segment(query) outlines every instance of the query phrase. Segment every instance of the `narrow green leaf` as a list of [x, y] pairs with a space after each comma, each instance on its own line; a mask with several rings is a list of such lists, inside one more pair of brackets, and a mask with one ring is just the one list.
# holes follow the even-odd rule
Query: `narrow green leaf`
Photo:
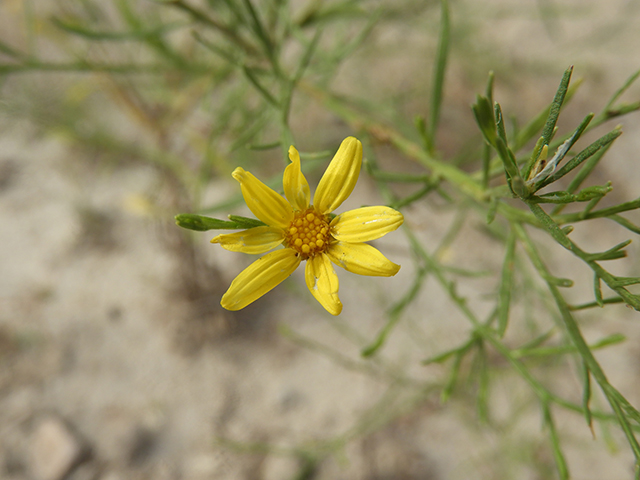
[[275, 141], [270, 143], [264, 144], [251, 144], [246, 146], [247, 149], [252, 150], [261, 151], [274, 149], [280, 147], [281, 147], [282, 143], [281, 141]]
[[531, 156], [522, 170], [522, 176], [528, 180], [532, 178], [531, 170], [538, 160], [545, 146], [544, 141], [544, 137], [539, 137], [533, 150]]
[[489, 144], [484, 143], [482, 153], [482, 184], [485, 189], [489, 186], [490, 175], [491, 165], [491, 148]]
[[575, 192], [586, 178], [590, 175], [593, 170], [600, 160], [606, 153], [613, 143], [609, 143], [601, 148], [584, 162], [584, 164], [576, 174], [572, 180], [566, 190], [570, 192]]
[[556, 328], [552, 328], [547, 331], [522, 345], [517, 351], [524, 350], [528, 350], [536, 348], [545, 343], [557, 332]]
[[396, 304], [392, 306], [389, 312], [389, 318], [387, 322], [372, 342], [361, 350], [361, 357], [369, 357], [375, 354], [381, 348], [401, 317], [401, 314], [404, 310], [416, 297], [419, 292], [427, 273], [426, 269], [420, 269], [416, 274], [413, 284], [404, 296]]
[[[596, 301], [578, 305], [570, 305], [569, 308], [572, 311], [581, 310], [598, 307], [602, 307]], [[609, 304], [613, 304], [624, 303], [624, 299], [620, 297], [612, 297], [603, 299], [602, 303], [605, 305]]]
[[68, 33], [91, 40], [98, 41], [124, 41], [144, 39], [161, 36], [174, 30], [186, 27], [189, 24], [182, 22], [174, 22], [147, 29], [141, 29], [123, 32], [99, 31], [92, 30], [87, 28], [81, 24], [75, 24], [68, 22], [54, 16], [51, 21], [56, 27]]
[[436, 134], [440, 118], [440, 112], [443, 98], [444, 80], [449, 51], [450, 29], [449, 8], [447, 0], [440, 0], [441, 7], [440, 30], [437, 53], [436, 57], [431, 95], [430, 110], [429, 132], [430, 144], [435, 146]]
[[547, 282], [553, 285], [560, 287], [569, 288], [573, 286], [574, 282], [570, 279], [551, 276], [546, 276], [544, 277]]
[[599, 276], [598, 275], [594, 273], [594, 294], [596, 303], [602, 308], [604, 305], [602, 294], [601, 284], [601, 280]]
[[195, 214], [179, 214], [175, 216], [176, 225], [177, 225], [183, 228], [198, 231], [205, 231], [215, 229], [235, 229], [239, 228], [235, 222], [231, 221], [226, 221]]
[[[520, 348], [511, 351], [514, 358], [533, 357], [545, 357], [562, 355], [576, 352], [578, 351], [575, 345], [569, 344], [567, 345], [531, 348]], [[588, 346], [592, 351], [600, 349], [626, 341], [626, 337], [624, 335], [617, 333], [603, 338]]]
[[473, 366], [477, 369], [478, 379], [477, 404], [477, 412], [479, 421], [486, 423], [489, 421], [489, 371], [486, 352], [484, 348], [484, 343], [479, 341], [476, 359]]
[[493, 103], [493, 96], [494, 84], [495, 76], [493, 71], [490, 71], [488, 75], [487, 83], [485, 91], [485, 94], [489, 101], [490, 105], [494, 104]]
[[508, 178], [510, 187], [513, 193], [520, 198], [524, 198], [527, 193], [525, 190], [525, 183], [521, 176], [517, 166], [516, 159], [500, 135], [496, 138], [495, 145], [500, 158], [503, 162], [506, 174]]
[[621, 116], [640, 110], [640, 101], [636, 102], [622, 104], [611, 110], [608, 110], [606, 115], [608, 119], [615, 118]]
[[592, 350], [599, 349], [609, 346], [625, 342], [628, 338], [623, 334], [619, 333], [615, 333], [607, 336], [592, 344], [590, 347]]
[[629, 240], [622, 242], [611, 248], [603, 252], [587, 254], [584, 258], [588, 261], [599, 261], [612, 260], [621, 258], [626, 257], [626, 253], [622, 250], [631, 243], [630, 238]]
[[275, 60], [275, 52], [273, 44], [255, 8], [250, 0], [242, 0], [250, 16], [252, 29], [260, 41], [267, 56], [274, 62]]
[[537, 203], [528, 203], [529, 208], [535, 216], [556, 241], [568, 250], [572, 250], [571, 242], [558, 225]]
[[396, 210], [411, 204], [421, 199], [430, 193], [437, 189], [438, 184], [425, 183], [425, 185], [417, 191], [409, 195], [398, 200], [390, 205], [390, 206]]
[[428, 152], [433, 152], [435, 148], [431, 141], [431, 139], [428, 133], [425, 118], [421, 115], [417, 115], [414, 120], [415, 127], [423, 141], [424, 150]]
[[498, 306], [498, 327], [497, 331], [500, 338], [504, 337], [508, 323], [511, 298], [511, 292], [513, 284], [513, 276], [515, 255], [516, 235], [511, 230], [507, 239], [505, 257], [503, 265], [499, 291]]
[[592, 392], [591, 385], [591, 377], [589, 369], [585, 361], [582, 362], [583, 384], [583, 393], [582, 404], [586, 422], [590, 429], [594, 438], [595, 438], [595, 434], [593, 428], [592, 415], [590, 407], [591, 393]]
[[[551, 192], [538, 196], [529, 196], [528, 201], [539, 203], [547, 203], [564, 204], [578, 202], [582, 202], [594, 200], [599, 200], [613, 189], [610, 182], [606, 185], [600, 186], [599, 185], [588, 187], [575, 194], [573, 194], [567, 191], [557, 191]], [[590, 207], [592, 208], [598, 203], [596, 202]], [[590, 209], [585, 212], [588, 213]]]
[[462, 361], [464, 357], [468, 350], [463, 351], [456, 352], [454, 363], [451, 368], [447, 382], [441, 393], [441, 403], [446, 403], [451, 396], [456, 385], [459, 374]]
[[621, 128], [617, 127], [614, 130], [606, 134], [594, 142], [570, 160], [554, 173], [536, 183], [535, 190], [537, 190], [561, 178], [597, 152], [611, 143], [622, 134]]
[[542, 405], [544, 422], [549, 431], [550, 439], [556, 465], [560, 479], [565, 480], [569, 480], [569, 471], [561, 446], [559, 437], [557, 432], [555, 426], [548, 403], [543, 401]]
[[491, 224], [494, 220], [496, 216], [497, 212], [499, 199], [495, 197], [492, 197], [489, 206], [487, 214], [487, 224]]
[[635, 437], [633, 429], [627, 417], [631, 417], [637, 424], [640, 424], [640, 413], [630, 404], [626, 398], [617, 391], [614, 387], [607, 383], [601, 385], [618, 420], [624, 432], [636, 458], [640, 460], [640, 445]]
[[471, 106], [477, 123], [487, 143], [495, 147], [495, 142], [497, 135], [496, 124], [493, 107], [488, 98], [477, 94], [476, 103]]
[[[514, 142], [513, 147], [516, 151], [523, 147], [538, 134], [545, 124], [552, 106], [548, 105], [526, 125], [520, 130]], [[582, 82], [581, 79], [576, 79], [569, 87], [564, 99], [564, 103], [568, 102], [575, 94]]]
[[640, 234], [640, 227], [634, 224], [625, 218], [619, 215], [612, 215], [607, 217], [607, 218], [614, 221], [622, 226], [627, 229], [637, 234]]
[[576, 201], [581, 202], [595, 199], [600, 198], [604, 196], [613, 190], [611, 182], [609, 182], [605, 185], [597, 185], [585, 188], [576, 194]]
[[629, 88], [640, 76], [640, 70], [638, 70], [632, 74], [619, 89], [615, 92], [606, 105], [604, 109], [605, 112], [609, 112], [612, 108], [613, 103], [625, 93]]
[[453, 356], [462, 352], [466, 352], [475, 342], [475, 337], [472, 337], [471, 339], [461, 346], [444, 352], [434, 356], [421, 361], [421, 365], [427, 365], [435, 363], [442, 363], [444, 362]]
[[500, 104], [496, 102], [494, 104], [494, 115], [496, 127], [497, 135], [504, 143], [506, 145], [508, 144], [505, 127], [504, 120]]
[[280, 109], [281, 106], [279, 101], [261, 84], [253, 70], [247, 66], [243, 66], [242, 70], [247, 78], [262, 95], [267, 101], [277, 108]]
[[640, 426], [640, 413], [634, 406], [630, 404], [628, 400], [618, 391], [615, 388], [611, 387], [611, 392], [620, 404], [625, 414], [632, 419]]
[[305, 49], [295, 73], [292, 78], [292, 83], [295, 84], [303, 77], [304, 73], [308, 67], [315, 52], [320, 39], [322, 34], [322, 29], [318, 29], [315, 33], [314, 36]]
[[549, 145], [553, 137], [553, 133], [556, 126], [557, 120], [567, 92], [571, 76], [573, 70], [573, 66], [570, 66], [564, 73], [554, 98], [551, 104], [549, 114], [542, 133], [542, 137], [544, 138], [544, 144]]
[[[168, 43], [163, 36], [158, 34], [154, 35], [147, 35], [140, 38], [158, 54], [168, 60], [181, 69], [186, 67], [187, 63], [185, 57], [175, 51], [172, 44]], [[144, 29], [144, 25], [142, 19], [132, 6], [132, 2], [123, 0], [117, 0], [115, 3], [122, 18], [131, 29], [135, 31], [140, 31]]]
[[1, 41], [0, 42], [0, 52], [1, 52], [16, 59], [17, 59], [23, 56], [23, 54], [19, 52], [5, 43]]
[[620, 277], [616, 276], [613, 285], [617, 287], [624, 287], [633, 285], [640, 284], [640, 277]]
[[528, 172], [527, 181], [527, 185], [531, 191], [536, 191], [543, 180], [549, 177], [555, 171], [557, 166], [564, 158], [577, 141], [593, 118], [594, 114], [588, 114], [571, 136], [560, 145], [551, 159], [547, 159], [547, 145], [545, 144], [542, 150], [543, 154], [535, 164], [531, 171]]
[[229, 64], [234, 65], [238, 67], [242, 67], [240, 60], [236, 56], [235, 52], [223, 48], [216, 45], [212, 42], [203, 38], [198, 31], [193, 31], [192, 34], [193, 38], [199, 43], [212, 52], [226, 60]]
[[[239, 28], [235, 25], [228, 25], [214, 17], [209, 16], [205, 11], [197, 9], [191, 5], [186, 3], [182, 0], [166, 0], [169, 6], [177, 8], [188, 13], [193, 20], [210, 28], [220, 33], [232, 43], [236, 49], [248, 54], [253, 55], [258, 53], [256, 47], [252, 44], [246, 41], [239, 33]], [[235, 14], [237, 23], [244, 23], [243, 17], [239, 10], [237, 2], [226, 2], [230, 9]]]

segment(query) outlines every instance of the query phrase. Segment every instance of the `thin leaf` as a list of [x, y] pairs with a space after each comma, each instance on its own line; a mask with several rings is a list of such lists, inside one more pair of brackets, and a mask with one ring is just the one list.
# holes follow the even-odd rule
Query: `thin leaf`
[[437, 53], [436, 57], [431, 95], [429, 130], [430, 145], [435, 145], [435, 139], [440, 117], [440, 110], [442, 104], [445, 74], [449, 51], [450, 29], [449, 8], [447, 0], [440, 0], [441, 7], [440, 30]]
[[557, 432], [555, 426], [548, 403], [543, 401], [542, 405], [544, 422], [549, 431], [550, 439], [558, 473], [562, 480], [569, 480], [569, 471], [561, 446], [559, 437]]
[[526, 192], [525, 189], [525, 184], [521, 176], [517, 166], [516, 160], [513, 154], [499, 134], [495, 141], [495, 145], [504, 166], [506, 174], [509, 180], [509, 186], [514, 194], [521, 198], [525, 197]]
[[97, 31], [89, 29], [81, 24], [75, 24], [68, 22], [54, 16], [51, 20], [56, 27], [68, 33], [82, 37], [89, 40], [102, 41], [124, 41], [144, 39], [161, 36], [174, 30], [186, 27], [188, 24], [184, 22], [174, 22], [147, 29], [134, 30], [123, 32]]
[[590, 407], [590, 403], [592, 391], [591, 386], [591, 376], [588, 367], [584, 361], [582, 362], [583, 392], [582, 405], [583, 407], [585, 419], [591, 431], [594, 438], [595, 438], [595, 433], [593, 427], [592, 415]]
[[471, 107], [477, 123], [487, 143], [495, 147], [495, 141], [497, 136], [496, 123], [493, 106], [488, 98], [477, 94], [476, 103]]
[[542, 136], [544, 139], [544, 144], [549, 145], [552, 139], [554, 130], [556, 126], [557, 120], [567, 92], [571, 76], [573, 70], [573, 66], [570, 66], [564, 73], [554, 98], [552, 102], [547, 120], [543, 129]]
[[626, 81], [614, 94], [608, 102], [604, 108], [604, 111], [607, 112], [611, 110], [613, 104], [623, 93], [627, 91], [632, 84], [640, 77], [640, 70], [635, 71]]
[[498, 335], [501, 339], [504, 335], [508, 324], [511, 296], [511, 292], [513, 284], [513, 277], [515, 254], [516, 235], [511, 230], [507, 239], [505, 257], [502, 270], [502, 274], [500, 284], [498, 303]]
[[568, 250], [572, 250], [571, 242], [555, 221], [538, 205], [535, 203], [528, 203], [529, 208], [535, 216], [556, 241]]
[[561, 178], [596, 153], [601, 149], [606, 147], [622, 134], [621, 128], [617, 127], [614, 130], [601, 137], [579, 153], [553, 174], [542, 180], [535, 185], [534, 189], [537, 190]]
[[527, 185], [532, 185], [546, 178], [554, 172], [557, 166], [564, 158], [569, 151], [577, 141], [589, 124], [595, 115], [589, 113], [573, 133], [570, 138], [563, 142], [554, 155], [539, 172], [530, 172], [527, 176], [534, 175], [531, 179], [527, 180]]
[[634, 224], [625, 218], [620, 216], [621, 215], [612, 215], [608, 217], [606, 217], [614, 221], [622, 226], [627, 229], [633, 232], [633, 233], [640, 234], [640, 227]]
[[405, 295], [389, 310], [389, 319], [373, 341], [361, 350], [361, 356], [365, 357], [369, 357], [376, 353], [384, 344], [389, 335], [401, 317], [401, 314], [404, 310], [416, 297], [420, 290], [427, 272], [425, 269], [420, 269], [417, 273], [412, 285]]

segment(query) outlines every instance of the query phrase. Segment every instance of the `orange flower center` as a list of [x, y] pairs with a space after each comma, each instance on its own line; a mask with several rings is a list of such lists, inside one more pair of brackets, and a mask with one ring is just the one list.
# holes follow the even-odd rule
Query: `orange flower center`
[[288, 247], [297, 251], [305, 260], [322, 252], [327, 248], [330, 237], [330, 227], [325, 216], [318, 213], [312, 207], [305, 211], [296, 213], [292, 222], [286, 231], [285, 242]]

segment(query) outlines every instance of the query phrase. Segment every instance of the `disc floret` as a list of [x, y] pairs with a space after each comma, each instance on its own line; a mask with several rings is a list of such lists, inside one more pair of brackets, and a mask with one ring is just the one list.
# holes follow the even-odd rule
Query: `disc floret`
[[329, 244], [330, 234], [330, 227], [326, 217], [318, 212], [313, 207], [304, 211], [295, 213], [294, 218], [290, 225], [286, 231], [285, 240], [285, 244], [289, 247], [297, 251], [303, 260], [307, 259], [325, 251]]

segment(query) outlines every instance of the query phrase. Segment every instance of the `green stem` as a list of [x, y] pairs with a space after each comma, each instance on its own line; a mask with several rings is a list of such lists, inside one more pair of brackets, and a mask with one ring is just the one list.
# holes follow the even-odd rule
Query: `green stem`
[[[640, 446], [621, 407], [617, 397], [619, 393], [608, 381], [604, 372], [584, 339], [567, 303], [557, 287], [554, 283], [547, 281], [547, 285], [556, 303], [567, 334], [605, 395], [615, 414], [625, 434], [635, 456], [636, 462], [640, 462]], [[516, 233], [530, 258], [538, 265], [542, 265], [546, 272], [547, 276], [551, 276], [529, 236], [520, 224], [513, 224]]]

